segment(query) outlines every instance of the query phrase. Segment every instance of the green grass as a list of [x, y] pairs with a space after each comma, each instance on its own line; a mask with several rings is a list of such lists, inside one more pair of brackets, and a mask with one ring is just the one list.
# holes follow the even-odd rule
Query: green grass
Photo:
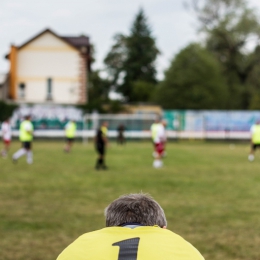
[[[228, 143], [224, 144], [195, 142], [169, 143], [167, 147], [168, 156], [165, 160], [165, 168], [157, 170], [152, 168], [152, 147], [150, 143], [140, 142], [130, 143], [123, 147], [111, 143], [108, 150], [107, 163], [109, 167], [109, 171], [94, 171], [95, 155], [92, 142], [86, 146], [76, 143], [71, 154], [62, 153], [63, 144], [59, 142], [35, 142], [34, 144], [34, 165], [27, 165], [24, 158], [20, 159], [17, 165], [13, 165], [10, 159], [5, 160], [0, 158], [0, 231], [1, 237], [0, 248], [1, 260], [53, 260], [70, 243], [83, 233], [104, 227], [103, 210], [110, 202], [122, 194], [140, 192], [150, 193], [164, 208], [168, 221], [168, 228], [183, 237], [197, 247], [206, 259], [215, 260], [231, 259], [238, 260], [260, 260], [260, 223], [259, 219], [260, 213], [260, 153], [252, 164], [247, 161], [248, 145], [238, 144], [231, 150]], [[18, 149], [20, 143], [13, 143], [11, 153]]]

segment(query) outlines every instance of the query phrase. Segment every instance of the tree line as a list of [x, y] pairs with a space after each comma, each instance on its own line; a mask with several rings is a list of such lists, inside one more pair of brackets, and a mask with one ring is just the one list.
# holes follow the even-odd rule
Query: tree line
[[[156, 60], [160, 54], [147, 17], [143, 9], [139, 10], [134, 19], [128, 34], [117, 33], [113, 38], [113, 44], [104, 59], [104, 70], [95, 70], [90, 73], [88, 85], [88, 104], [79, 107], [88, 112], [96, 110], [102, 113], [109, 112], [115, 113], [122, 111], [124, 103], [151, 103], [160, 105], [165, 109], [203, 109], [248, 110], [260, 109], [260, 23], [258, 10], [251, 8], [246, 0], [186, 0], [187, 11], [193, 12], [197, 20], [199, 38], [196, 42], [192, 42], [179, 51], [171, 61], [170, 66], [165, 70], [163, 79], [158, 81]], [[12, 112], [14, 107], [1, 102], [0, 121]], [[122, 98], [118, 100], [110, 100], [109, 95], [110, 91], [120, 94]], [[92, 48], [92, 57], [94, 62], [94, 48]], [[101, 76], [105, 70], [105, 76]]]
[[[88, 108], [102, 110], [103, 104], [110, 104], [110, 108], [115, 111], [120, 109], [120, 102], [130, 103], [147, 102], [158, 104], [167, 109], [260, 109], [260, 46], [259, 42], [260, 30], [260, 23], [257, 10], [250, 8], [246, 0], [188, 0], [187, 5], [196, 17], [198, 24], [198, 30], [201, 36], [197, 42], [193, 42], [184, 47], [172, 60], [170, 66], [166, 70], [162, 80], [158, 82], [157, 75], [156, 59], [160, 53], [147, 18], [143, 9], [138, 12], [127, 35], [118, 33], [114, 36], [112, 45], [104, 60], [104, 64], [107, 77], [100, 77], [100, 71], [92, 71], [90, 76], [89, 99]], [[110, 90], [122, 94], [122, 101], [109, 101]]]

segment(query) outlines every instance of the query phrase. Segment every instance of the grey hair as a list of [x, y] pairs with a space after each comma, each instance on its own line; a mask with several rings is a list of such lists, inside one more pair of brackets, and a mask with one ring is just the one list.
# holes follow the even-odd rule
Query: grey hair
[[109, 227], [114, 226], [118, 226], [122, 225], [126, 223], [139, 223], [145, 226], [152, 226], [157, 225], [161, 227], [167, 226], [167, 221], [163, 210], [159, 204], [149, 195], [140, 193], [141, 194], [133, 194], [123, 195], [118, 198], [111, 203], [105, 210], [106, 226]]

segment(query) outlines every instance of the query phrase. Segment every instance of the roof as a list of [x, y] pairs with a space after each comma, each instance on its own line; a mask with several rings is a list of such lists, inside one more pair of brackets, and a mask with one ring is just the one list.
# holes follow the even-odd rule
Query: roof
[[[39, 33], [35, 36], [31, 38], [20, 46], [17, 46], [18, 49], [20, 49], [27, 45], [47, 32], [51, 33], [51, 34], [60, 39], [67, 44], [74, 48], [79, 49], [84, 46], [86, 47], [90, 46], [89, 39], [89, 37], [85, 36], [78, 36], [68, 37], [70, 36], [63, 37], [58, 35], [54, 32], [48, 28]], [[9, 54], [8, 54], [4, 57], [8, 59], [9, 58]]]
[[30, 43], [44, 34], [48, 32], [49, 33], [50, 33], [56, 37], [60, 39], [64, 42], [65, 42], [75, 48], [76, 47], [69, 42], [64, 39], [62, 39], [64, 38], [58, 35], [54, 32], [51, 30], [47, 28], [48, 29], [46, 29], [39, 33], [35, 36], [24, 43], [20, 46], [18, 46], [18, 49], [22, 49], [22, 48]]
[[77, 48], [79, 48], [83, 46], [87, 46], [86, 47], [90, 45], [89, 42], [89, 37], [85, 36], [74, 37], [66, 36], [62, 36], [61, 38], [65, 40], [69, 43]]

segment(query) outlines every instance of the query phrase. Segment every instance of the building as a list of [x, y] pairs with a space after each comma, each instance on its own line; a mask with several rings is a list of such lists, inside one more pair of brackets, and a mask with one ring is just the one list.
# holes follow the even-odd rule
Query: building
[[8, 83], [9, 85], [8, 79], [8, 75], [6, 74], [0, 73], [0, 101], [3, 100], [3, 101], [7, 99], [8, 95]]
[[89, 38], [85, 36], [73, 37], [66, 37], [60, 36], [49, 29], [47, 29], [30, 39], [20, 46], [11, 46], [10, 52], [6, 57], [10, 62], [10, 71], [8, 77], [8, 99], [17, 103], [50, 104], [71, 104], [69, 105], [83, 104], [87, 102], [87, 91], [88, 73], [90, 70], [91, 63]]

